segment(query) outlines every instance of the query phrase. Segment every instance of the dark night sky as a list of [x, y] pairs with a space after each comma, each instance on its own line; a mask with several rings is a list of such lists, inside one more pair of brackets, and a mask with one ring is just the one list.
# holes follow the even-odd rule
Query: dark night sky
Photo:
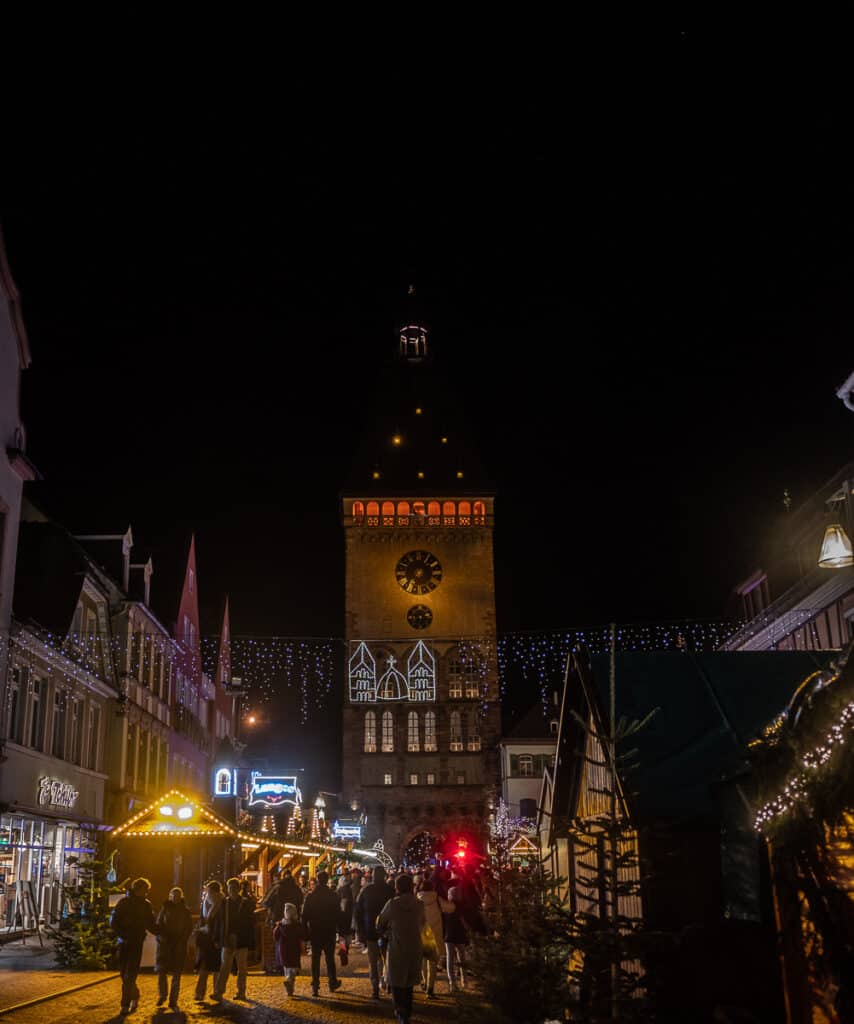
[[731, 586], [756, 567], [758, 545], [787, 485], [798, 502], [851, 457], [852, 418], [833, 393], [852, 367], [854, 181], [850, 158], [850, 116], [780, 74], [785, 54], [722, 54], [720, 38], [674, 32], [657, 37], [630, 63], [614, 52], [585, 76], [577, 66], [562, 80], [517, 75], [413, 95], [343, 90], [327, 100], [307, 82], [264, 94], [124, 100], [56, 98], [49, 108], [15, 110], [7, 137], [15, 140], [0, 210], [34, 354], [22, 396], [31, 456], [52, 484], [64, 486], [75, 515], [124, 526], [151, 542], [188, 524], [197, 530], [200, 590], [212, 603], [229, 590], [234, 633], [339, 636], [343, 629], [343, 544], [335, 502], [379, 364], [395, 348], [395, 315], [408, 282], [415, 281], [432, 311], [433, 341], [481, 433], [483, 458], [498, 484], [496, 527], [498, 619], [500, 631], [722, 615]]

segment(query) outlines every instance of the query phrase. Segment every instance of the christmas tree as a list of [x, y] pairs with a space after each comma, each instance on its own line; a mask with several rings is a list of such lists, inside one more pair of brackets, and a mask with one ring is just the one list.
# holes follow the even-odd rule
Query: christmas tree
[[106, 969], [114, 959], [116, 951], [116, 939], [109, 925], [110, 913], [109, 894], [124, 891], [114, 885], [115, 875], [111, 862], [96, 859], [81, 861], [69, 858], [66, 865], [77, 864], [77, 882], [63, 887], [65, 912], [58, 927], [47, 929], [54, 939], [56, 960], [60, 966], [85, 970]]

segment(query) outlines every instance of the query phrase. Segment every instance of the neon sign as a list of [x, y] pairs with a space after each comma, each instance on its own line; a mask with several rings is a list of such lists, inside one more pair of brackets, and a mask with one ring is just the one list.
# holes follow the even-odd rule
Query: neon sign
[[436, 663], [434, 655], [424, 641], [417, 641], [407, 659], [405, 674], [395, 667], [397, 660], [393, 655], [386, 655], [386, 670], [378, 676], [377, 663], [367, 643], [361, 641], [349, 659], [348, 672], [350, 701], [354, 703], [388, 701], [400, 701], [419, 702], [436, 700]]
[[301, 800], [301, 795], [297, 786], [296, 777], [253, 775], [249, 798], [249, 806], [260, 804], [271, 807], [281, 806], [285, 804], [298, 804]]
[[337, 820], [333, 823], [332, 834], [334, 838], [351, 839], [360, 841], [362, 837], [362, 826], [357, 824], [352, 825], [348, 824], [340, 824]]

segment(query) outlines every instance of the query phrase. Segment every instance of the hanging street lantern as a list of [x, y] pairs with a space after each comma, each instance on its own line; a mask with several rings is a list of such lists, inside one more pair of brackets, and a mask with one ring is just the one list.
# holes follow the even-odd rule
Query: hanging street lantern
[[818, 567], [835, 569], [854, 565], [854, 553], [851, 542], [843, 527], [838, 523], [829, 524], [826, 529], [820, 552], [818, 563]]

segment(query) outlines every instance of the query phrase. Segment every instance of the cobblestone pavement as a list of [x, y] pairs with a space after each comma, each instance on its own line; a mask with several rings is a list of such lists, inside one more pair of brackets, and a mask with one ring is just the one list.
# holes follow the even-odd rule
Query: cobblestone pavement
[[[158, 1009], [156, 977], [149, 971], [142, 972], [139, 979], [141, 997], [139, 1010], [125, 1018], [119, 1016], [120, 983], [117, 979], [1, 1016], [0, 1021], [15, 1024], [119, 1024], [195, 1024], [202, 1021], [242, 1024], [368, 1024], [395, 1020], [390, 996], [383, 994], [380, 1002], [372, 1001], [366, 955], [351, 952], [350, 964], [339, 971], [343, 986], [333, 994], [329, 993], [322, 967], [320, 997], [311, 997], [310, 975], [304, 972], [297, 979], [295, 996], [287, 997], [281, 978], [250, 973], [247, 987], [249, 1002], [233, 1001], [234, 979], [230, 981], [225, 1000], [219, 1005], [208, 999], [203, 1005], [194, 1001], [195, 976], [183, 976], [179, 1013]], [[437, 999], [430, 1000], [416, 987], [413, 1024], [430, 1024], [455, 1019], [454, 1002], [447, 992], [447, 981], [439, 981], [437, 985]], [[60, 988], [71, 987], [76, 976], [65, 972]], [[303, 958], [304, 971], [309, 958]], [[51, 975], [50, 986], [56, 984]]]
[[90, 972], [68, 972], [57, 966], [54, 957], [53, 943], [45, 938], [43, 947], [38, 945], [38, 940], [30, 937], [25, 944], [18, 940], [0, 944], [0, 1010], [40, 996], [49, 992], [55, 992], [83, 984], [88, 981], [98, 981], [117, 972], [94, 971]]

